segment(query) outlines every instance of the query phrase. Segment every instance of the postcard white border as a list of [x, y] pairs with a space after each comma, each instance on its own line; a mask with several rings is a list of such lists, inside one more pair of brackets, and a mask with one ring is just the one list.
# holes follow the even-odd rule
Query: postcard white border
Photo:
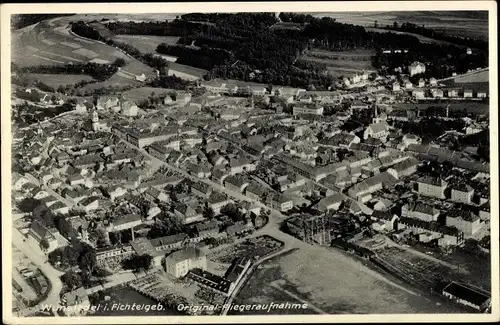
[[[1, 24], [1, 114], [2, 192], [2, 230], [3, 305], [4, 324], [112, 324], [119, 323], [142, 324], [225, 323], [253, 323], [264, 322], [268, 323], [361, 322], [369, 323], [374, 322], [490, 322], [499, 320], [499, 253], [498, 200], [493, 199], [499, 197], [498, 184], [498, 141], [498, 109], [497, 40], [497, 10], [495, 1], [402, 1], [332, 2], [248, 2], [180, 3], [124, 3], [18, 4], [2, 4], [0, 20]], [[427, 10], [440, 11], [463, 10], [489, 10], [490, 110], [490, 128], [491, 204], [491, 222], [492, 314], [421, 314], [315, 315], [281, 316], [276, 315], [256, 316], [196, 316], [86, 317], [15, 317], [12, 313], [12, 302], [8, 298], [12, 295], [11, 277], [11, 232], [6, 230], [11, 229], [11, 166], [10, 79], [10, 15], [24, 13], [151, 13], [230, 12], [319, 12], [380, 11], [404, 11]]]

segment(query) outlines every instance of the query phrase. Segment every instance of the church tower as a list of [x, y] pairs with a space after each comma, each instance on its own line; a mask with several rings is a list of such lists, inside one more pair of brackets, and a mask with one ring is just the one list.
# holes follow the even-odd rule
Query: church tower
[[99, 131], [100, 127], [99, 122], [99, 118], [98, 114], [96, 110], [94, 110], [92, 114], [91, 120], [92, 122], [92, 130], [95, 132]]

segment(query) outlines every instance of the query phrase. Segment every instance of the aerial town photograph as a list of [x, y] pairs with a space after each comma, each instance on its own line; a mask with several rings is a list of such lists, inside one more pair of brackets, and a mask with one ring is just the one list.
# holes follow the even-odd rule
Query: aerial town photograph
[[488, 10], [474, 11], [287, 12], [22, 14], [11, 16], [11, 174], [12, 266], [12, 304], [13, 317], [134, 316], [437, 314], [488, 314], [492, 312], [492, 273], [490, 249], [490, 99]]

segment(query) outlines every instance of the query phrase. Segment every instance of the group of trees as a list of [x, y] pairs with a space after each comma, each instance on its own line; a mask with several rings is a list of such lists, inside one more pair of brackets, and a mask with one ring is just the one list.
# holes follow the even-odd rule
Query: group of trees
[[207, 47], [204, 47], [200, 49], [194, 49], [189, 47], [169, 45], [165, 43], [160, 43], [157, 48], [156, 51], [161, 54], [172, 55], [178, 57], [177, 63], [189, 65], [202, 69], [211, 70], [214, 66], [227, 64], [233, 60], [233, 56], [229, 51]]
[[95, 79], [102, 81], [107, 79], [111, 76], [118, 71], [118, 67], [112, 64], [102, 64], [94, 63], [88, 62], [90, 63], [73, 64], [73, 63], [62, 65], [43, 65], [20, 68], [18, 72], [25, 73], [58, 74], [82, 74], [91, 76]]
[[147, 271], [151, 268], [153, 259], [151, 255], [145, 254], [141, 255], [133, 255], [128, 259], [123, 260], [122, 263], [122, 267], [127, 270], [132, 270], [136, 272], [143, 270]]
[[12, 109], [12, 119], [19, 125], [30, 125], [46, 119], [54, 117], [62, 113], [73, 110], [73, 106], [69, 103], [65, 103], [61, 105], [41, 108], [41, 107], [33, 105], [26, 103], [21, 104], [13, 106]]
[[149, 82], [148, 81], [148, 86], [153, 87], [158, 87], [171, 89], [178, 90], [186, 90], [190, 87], [194, 87], [195, 83], [191, 81], [188, 81], [178, 77], [174, 76], [160, 76], [160, 78], [154, 79]]
[[94, 249], [89, 245], [83, 242], [77, 241], [73, 241], [70, 245], [59, 248], [49, 253], [48, 257], [49, 261], [52, 265], [56, 266], [60, 269], [66, 269], [72, 267], [79, 266], [81, 270], [87, 270], [93, 272], [96, 268], [95, 261], [93, 257], [93, 253]]
[[148, 22], [119, 21], [115, 22], [110, 22], [105, 25], [110, 31], [117, 35], [125, 34], [132, 35], [143, 35], [166, 36], [181, 36], [190, 35], [209, 27], [208, 25], [202, 25], [184, 20], [176, 19], [171, 22], [166, 21]]
[[235, 222], [245, 221], [245, 215], [237, 208], [235, 204], [231, 203], [229, 203], [220, 209], [221, 214], [227, 215], [232, 220]]
[[167, 214], [163, 214], [159, 217], [157, 217], [157, 221], [153, 224], [150, 230], [146, 236], [151, 239], [156, 238], [173, 235], [183, 232], [185, 230], [183, 224], [175, 217], [165, 215]]

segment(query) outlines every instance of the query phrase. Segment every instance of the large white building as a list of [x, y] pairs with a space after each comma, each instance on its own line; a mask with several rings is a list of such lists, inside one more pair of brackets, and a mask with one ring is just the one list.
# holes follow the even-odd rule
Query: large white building
[[165, 269], [167, 273], [172, 275], [177, 278], [185, 276], [191, 269], [200, 268], [198, 269], [207, 270], [207, 262], [205, 253], [199, 249], [193, 246], [189, 246], [182, 249], [171, 254], [165, 258]]
[[424, 73], [426, 70], [426, 68], [424, 64], [419, 62], [413, 62], [408, 68], [409, 74], [412, 76], [417, 74]]
[[324, 108], [322, 106], [312, 105], [297, 105], [293, 107], [293, 114], [294, 116], [302, 114], [322, 115], [323, 115]]

